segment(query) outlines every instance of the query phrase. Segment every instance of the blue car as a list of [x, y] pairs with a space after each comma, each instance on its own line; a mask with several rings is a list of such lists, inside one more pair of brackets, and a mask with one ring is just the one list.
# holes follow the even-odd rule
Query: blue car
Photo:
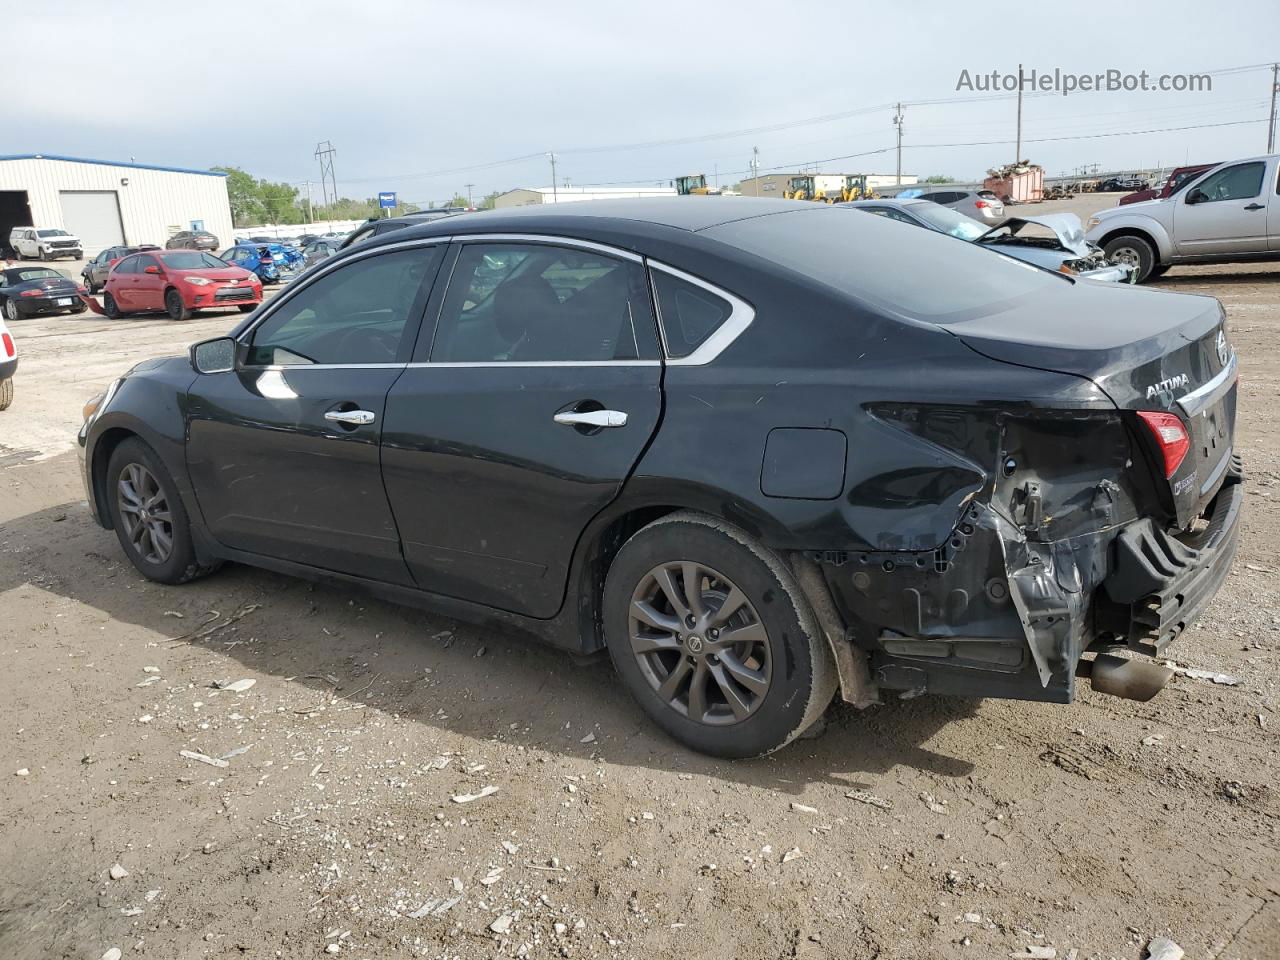
[[265, 283], [276, 283], [288, 278], [300, 268], [303, 259], [297, 251], [278, 243], [238, 243], [219, 253], [220, 258], [231, 264], [253, 272]]

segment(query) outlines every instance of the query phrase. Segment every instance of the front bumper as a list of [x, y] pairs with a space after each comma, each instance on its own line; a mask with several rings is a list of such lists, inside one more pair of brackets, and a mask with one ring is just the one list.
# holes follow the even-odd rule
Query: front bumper
[[943, 548], [925, 553], [846, 553], [829, 551], [815, 555], [852, 642], [867, 654], [872, 679], [881, 689], [1068, 703], [1075, 698], [1076, 667], [1085, 653], [1125, 646], [1137, 654], [1160, 655], [1193, 622], [1224, 581], [1236, 553], [1244, 495], [1242, 470], [1237, 458], [1204, 515], [1208, 527], [1195, 535], [1174, 539], [1149, 519], [1057, 541], [1029, 541], [1017, 526], [988, 506], [971, 503], [952, 537]]
[[1130, 283], [1135, 282], [1136, 272], [1133, 266], [1128, 264], [1113, 264], [1093, 270], [1083, 271], [1075, 274], [1077, 278], [1089, 279], [1107, 282]]

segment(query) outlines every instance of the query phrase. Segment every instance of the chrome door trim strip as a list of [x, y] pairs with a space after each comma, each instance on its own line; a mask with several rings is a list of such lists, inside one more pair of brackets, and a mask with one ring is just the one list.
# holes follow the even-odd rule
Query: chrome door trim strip
[[655, 287], [654, 302], [663, 339], [664, 353], [667, 357], [666, 363], [670, 366], [698, 366], [708, 364], [717, 357], [743, 333], [754, 320], [755, 312], [752, 306], [727, 290], [659, 261], [647, 260], [649, 267], [700, 287], [729, 302], [732, 308], [730, 315], [710, 337], [686, 357], [671, 358], [666, 344], [665, 326], [662, 321], [659, 299]]
[[1238, 370], [1238, 358], [1233, 350], [1231, 358], [1219, 373], [1200, 387], [1178, 398], [1177, 403], [1187, 415], [1192, 417], [1216, 403], [1234, 384]]
[[540, 234], [495, 233], [491, 234], [459, 234], [450, 238], [455, 242], [525, 242], [582, 248], [638, 263], [642, 263], [644, 258], [640, 255], [628, 250], [590, 241], [573, 238]]
[[661, 366], [662, 360], [638, 360], [623, 360], [579, 361], [489, 361], [467, 362], [409, 362], [407, 368], [525, 368], [556, 367], [644, 367]]

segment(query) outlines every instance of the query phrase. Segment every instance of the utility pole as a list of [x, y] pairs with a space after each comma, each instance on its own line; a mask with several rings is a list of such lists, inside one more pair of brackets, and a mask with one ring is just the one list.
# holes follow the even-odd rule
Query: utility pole
[[[333, 158], [336, 152], [330, 141], [327, 140], [317, 144], [315, 155], [320, 164], [320, 177], [325, 203], [336, 202], [338, 198]], [[330, 201], [329, 190], [330, 186], [332, 190], [332, 201]]]
[[1271, 103], [1269, 117], [1269, 125], [1267, 154], [1273, 153], [1275, 146], [1275, 136], [1277, 120], [1276, 108], [1277, 104], [1277, 92], [1280, 92], [1280, 64], [1273, 63], [1273, 75], [1271, 87]]
[[558, 202], [558, 198], [556, 174], [556, 157], [554, 152], [549, 152], [548, 156], [550, 160], [551, 170], [551, 183], [553, 191], [553, 203]]
[[468, 191], [467, 198], [468, 196], [468, 206], [470, 207], [474, 205], [472, 201], [472, 189], [475, 185], [473, 183], [469, 183], [465, 185]]
[[902, 106], [900, 102], [896, 106], [896, 110], [893, 122], [897, 129], [897, 153], [896, 184], [901, 186], [901, 160], [903, 125], [903, 121]]
[[312, 181], [308, 180], [305, 181], [308, 216], [308, 223], [314, 223], [314, 213], [311, 190]]
[[760, 194], [759, 169], [759, 147], [752, 146], [752, 155], [751, 166], [753, 174], [753, 181], [755, 188], [755, 194], [758, 198]]
[[1022, 64], [1018, 65], [1018, 76], [1016, 138], [1015, 156], [1014, 161], [1015, 165], [1021, 163], [1022, 110], [1023, 102], [1022, 75]]
[[715, 187], [718, 190], [720, 186], [718, 174], [718, 164], [713, 164], [713, 172]]

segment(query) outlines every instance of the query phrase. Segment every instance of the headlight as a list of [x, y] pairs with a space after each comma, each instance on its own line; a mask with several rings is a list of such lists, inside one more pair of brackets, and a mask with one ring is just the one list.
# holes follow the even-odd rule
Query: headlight
[[184, 277], [185, 281], [194, 285], [201, 286], [210, 284], [212, 281], [206, 278], [195, 276]]
[[1091, 229], [1096, 226], [1102, 221], [1098, 216], [1093, 216], [1088, 219], [1086, 226], [1086, 230]]
[[103, 391], [92, 398], [83, 405], [82, 412], [84, 421], [88, 421], [98, 410], [102, 405], [106, 397], [106, 392]]

